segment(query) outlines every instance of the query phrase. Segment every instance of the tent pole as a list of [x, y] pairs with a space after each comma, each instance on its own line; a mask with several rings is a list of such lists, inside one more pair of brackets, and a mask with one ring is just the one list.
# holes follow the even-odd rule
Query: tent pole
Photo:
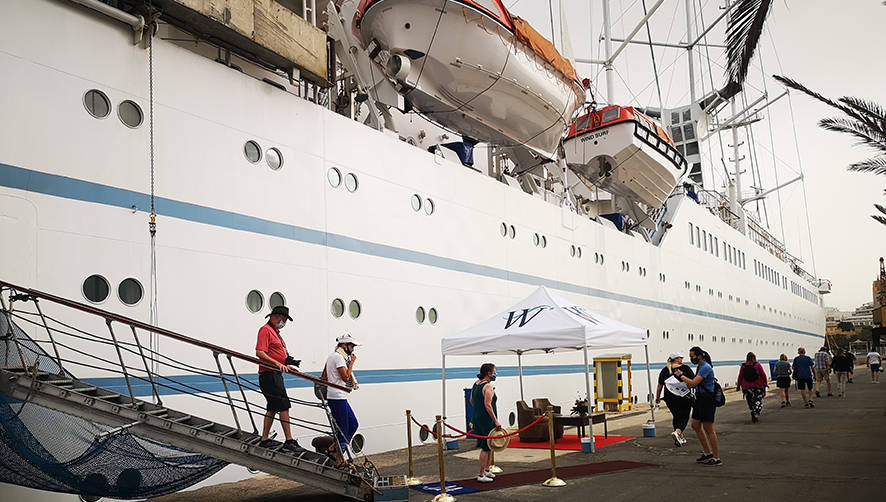
[[444, 420], [446, 417], [446, 359], [444, 354], [442, 357], [442, 416]]
[[595, 451], [595, 444], [593, 438], [593, 426], [592, 413], [590, 395], [590, 383], [589, 370], [587, 346], [586, 345], [583, 349], [585, 372], [586, 398], [588, 405], [588, 414], [589, 420], [588, 425], [589, 437], [591, 437], [590, 448], [593, 454]]
[[655, 411], [652, 398], [651, 375], [650, 364], [649, 360], [648, 347], [647, 343], [644, 347], [646, 363], [647, 379], [648, 386], [647, 393], [647, 401], [649, 401], [652, 418], [652, 422], [655, 423]]
[[517, 350], [518, 362], [518, 367], [519, 381], [520, 393], [521, 401], [525, 401], [524, 394], [523, 380], [522, 357], [522, 352]]

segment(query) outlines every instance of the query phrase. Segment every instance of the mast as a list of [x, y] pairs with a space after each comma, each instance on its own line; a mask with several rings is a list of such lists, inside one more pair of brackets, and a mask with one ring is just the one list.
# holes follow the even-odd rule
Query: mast
[[687, 31], [687, 47], [688, 65], [689, 79], [690, 101], [691, 104], [695, 104], [696, 100], [696, 95], [694, 69], [693, 45], [689, 44], [688, 42], [695, 40], [695, 33], [692, 12], [692, 4], [693, 0], [685, 0], [685, 7]]
[[606, 63], [604, 65], [606, 81], [606, 87], [607, 91], [606, 96], [607, 104], [613, 104], [615, 100], [614, 93], [614, 77], [611, 57], [612, 53], [611, 22], [609, 0], [602, 0], [604, 29], [604, 51]]
[[[738, 230], [746, 235], [746, 215], [741, 204], [741, 177], [739, 149], [738, 129], [739, 125], [737, 121], [731, 126], [732, 134], [733, 161], [734, 171], [733, 179], [729, 183], [729, 191], [730, 209], [735, 215], [739, 217], [739, 226]], [[737, 116], [736, 101], [736, 97], [731, 98], [731, 110], [733, 117]]]

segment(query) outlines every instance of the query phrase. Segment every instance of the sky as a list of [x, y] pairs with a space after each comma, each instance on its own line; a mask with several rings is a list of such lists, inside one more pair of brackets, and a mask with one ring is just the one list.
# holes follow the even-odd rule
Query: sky
[[[787, 244], [788, 251], [802, 260], [805, 270], [833, 282], [833, 292], [825, 296], [825, 305], [849, 311], [872, 299], [872, 282], [878, 274], [878, 258], [886, 254], [886, 227], [871, 219], [874, 203], [886, 204], [886, 176], [846, 171], [848, 164], [874, 156], [874, 151], [855, 145], [851, 136], [821, 129], [816, 123], [822, 118], [842, 115], [837, 111], [794, 90], [761, 113], [762, 120], [753, 127], [753, 138], [742, 132], [740, 154], [757, 160], [760, 174], [755, 184], [767, 190], [803, 174], [804, 179], [768, 196], [762, 220], [768, 219], [770, 232]], [[784, 92], [784, 87], [770, 77], [773, 73], [787, 76], [828, 97], [852, 96], [868, 99], [886, 106], [886, 65], [880, 49], [886, 45], [886, 8], [880, 0], [775, 0], [758, 52], [751, 65], [744, 98], [750, 103], [767, 91], [771, 99]], [[574, 58], [602, 59], [602, 0], [503, 0], [512, 13], [528, 20], [539, 32], [550, 38], [552, 10], [555, 46], [563, 50], [559, 9], [563, 10]], [[616, 61], [613, 102], [625, 105], [659, 106], [649, 45], [630, 44]], [[688, 68], [686, 50], [658, 47], [654, 50], [664, 108], [686, 105], [689, 101]], [[653, 41], [673, 43], [686, 41], [686, 0], [666, 0], [649, 21]], [[696, 86], [701, 91], [724, 85], [724, 51], [715, 46], [695, 52]], [[613, 38], [624, 38], [643, 17], [643, 0], [610, 0]], [[702, 148], [708, 189], [724, 190], [719, 141], [713, 140]], [[690, 0], [696, 6], [693, 15], [699, 25], [703, 16], [707, 26], [720, 15], [723, 0]], [[580, 77], [590, 77], [601, 102], [605, 102], [605, 80], [598, 66], [578, 63], [576, 67]], [[709, 44], [724, 44], [725, 20], [708, 33]], [[743, 178], [744, 196], [752, 196], [750, 163]], [[647, 41], [645, 26], [634, 39]], [[650, 9], [657, 1], [645, 0]]]

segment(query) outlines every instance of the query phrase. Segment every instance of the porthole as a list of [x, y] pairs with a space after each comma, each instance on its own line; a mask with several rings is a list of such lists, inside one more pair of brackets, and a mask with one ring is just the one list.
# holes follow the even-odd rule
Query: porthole
[[511, 239], [514, 239], [516, 234], [515, 226], [511, 225], [509, 227], [509, 235]]
[[339, 318], [343, 315], [344, 311], [344, 304], [342, 300], [337, 298], [332, 301], [331, 308], [331, 312], [334, 318]]
[[110, 102], [106, 94], [101, 91], [96, 89], [93, 89], [86, 92], [83, 99], [84, 106], [93, 117], [101, 119], [106, 117], [109, 115], [111, 108]]
[[259, 312], [262, 308], [264, 304], [264, 300], [263, 296], [259, 291], [255, 290], [251, 290], [247, 295], [246, 300], [246, 304], [249, 311], [253, 313]]
[[122, 302], [127, 305], [135, 305], [143, 298], [143, 288], [140, 282], [133, 278], [126, 278], [118, 285], [118, 296], [121, 301]]
[[355, 319], [359, 317], [361, 313], [361, 304], [356, 300], [352, 300], [349, 304], [349, 314], [351, 318]]
[[573, 245], [571, 245], [570, 250], [570, 254], [573, 258], [576, 254], [576, 247]]
[[547, 242], [546, 236], [542, 235], [541, 238], [541, 246], [542, 248], [546, 248]]
[[133, 101], [129, 100], [125, 100], [118, 105], [118, 116], [122, 123], [131, 128], [137, 128], [143, 123], [143, 114], [141, 108]]
[[285, 306], [286, 304], [285, 298], [283, 294], [279, 292], [275, 292], [270, 295], [269, 300], [269, 307], [272, 309], [279, 306]]
[[261, 160], [262, 156], [262, 152], [260, 146], [254, 140], [250, 140], [245, 143], [244, 148], [244, 154], [248, 161], [252, 163], [257, 163]]
[[411, 204], [414, 211], [418, 211], [421, 210], [422, 204], [422, 198], [417, 194], [413, 194], [411, 198]]
[[109, 295], [110, 287], [108, 281], [103, 277], [99, 275], [91, 275], [83, 282], [82, 291], [85, 297], [91, 302], [96, 303], [100, 303], [107, 299]]
[[351, 447], [352, 451], [356, 454], [361, 452], [365, 444], [365, 439], [363, 435], [358, 433], [354, 435], [351, 441]]
[[337, 168], [333, 167], [328, 170], [327, 174], [327, 178], [330, 185], [335, 188], [339, 187], [342, 181], [341, 172]]
[[538, 233], [535, 233], [533, 239], [534, 245], [537, 246], [540, 244], [540, 237]]
[[429, 198], [428, 197], [425, 201], [424, 205], [426, 214], [430, 215], [434, 213], [435, 207], [433, 200]]
[[348, 173], [345, 177], [345, 185], [346, 189], [350, 192], [355, 192], [358, 187], [358, 180], [356, 176], [352, 173]]
[[582, 253], [581, 247], [577, 247], [577, 257], [581, 259]]
[[283, 165], [283, 158], [281, 152], [276, 148], [269, 148], [265, 153], [265, 157], [267, 165], [273, 170], [279, 170]]
[[415, 314], [416, 320], [419, 324], [423, 323], [425, 319], [425, 311], [423, 307], [419, 306], [416, 310]]
[[605, 258], [603, 254], [601, 252], [600, 257], [600, 264], [603, 265], [605, 261]]
[[438, 314], [436, 309], [435, 308], [431, 308], [428, 312], [428, 319], [431, 324], [436, 324], [436, 323], [438, 319]]
[[599, 253], [595, 252], [595, 263], [599, 263], [599, 257], [600, 259]]
[[419, 428], [419, 437], [422, 442], [423, 442], [427, 441], [430, 436], [431, 435], [427, 432], [432, 429], [426, 425], [423, 425], [425, 426]]
[[507, 226], [505, 223], [501, 223], [500, 228], [500, 233], [502, 237], [505, 237], [507, 234]]
[[512, 426], [515, 424], [516, 418], [515, 414], [513, 411], [509, 413], [508, 422], [509, 420], [509, 425]]

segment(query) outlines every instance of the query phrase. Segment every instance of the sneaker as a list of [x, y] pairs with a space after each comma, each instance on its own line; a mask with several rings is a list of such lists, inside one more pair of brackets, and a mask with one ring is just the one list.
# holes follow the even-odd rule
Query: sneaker
[[786, 402], [782, 402], [780, 406], [781, 408], [785, 408], [787, 405], [787, 403]]
[[808, 403], [810, 408], [814, 408], [815, 406], [813, 401], [809, 401], [809, 403]]
[[488, 470], [486, 470], [484, 474], [486, 477], [494, 479], [496, 476], [495, 474]]
[[677, 446], [678, 447], [682, 445], [681, 439], [679, 433], [675, 430], [672, 434], [672, 435], [674, 439], [675, 446]]
[[804, 402], [804, 408], [810, 408], [811, 403], [810, 402], [806, 402], [805, 404]]
[[721, 459], [712, 457], [702, 463], [707, 466], [718, 466], [722, 465], [722, 463]]
[[289, 439], [284, 442], [282, 449], [287, 450], [293, 452], [303, 451], [304, 449], [298, 443], [295, 439]]
[[819, 391], [815, 391], [815, 397], [820, 398], [821, 396]]
[[755, 414], [751, 414], [751, 417], [752, 423], [757, 423], [758, 421], [758, 416]]
[[276, 441], [271, 439], [266, 439], [266, 440], [259, 441], [258, 446], [265, 448], [270, 448], [279, 445], [279, 442]]
[[493, 478], [489, 477], [488, 476], [489, 473], [485, 473], [483, 476], [479, 476], [476, 478], [478, 482], [484, 483], [488, 483], [493, 482]]
[[791, 407], [791, 405], [792, 407], [791, 402], [786, 402], [786, 406], [789, 407]]
[[706, 453], [702, 453], [702, 455], [696, 459], [696, 462], [701, 463], [703, 463], [711, 459], [713, 459], [713, 454]]
[[848, 381], [849, 384], [852, 384], [853, 383], [853, 379], [849, 378]]
[[681, 446], [687, 444], [688, 442], [688, 440], [684, 438], [686, 437], [682, 437], [681, 436], [680, 441]]

